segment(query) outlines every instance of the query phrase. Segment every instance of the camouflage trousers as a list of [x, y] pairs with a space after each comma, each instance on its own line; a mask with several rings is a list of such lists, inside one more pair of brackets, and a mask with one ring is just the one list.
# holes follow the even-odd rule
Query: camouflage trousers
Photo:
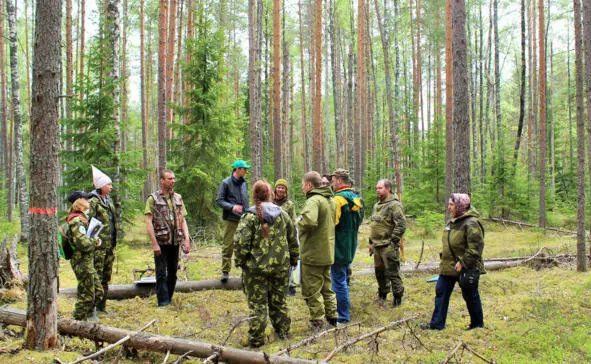
[[111, 246], [110, 242], [103, 242], [104, 246], [99, 248], [95, 249], [94, 266], [102, 286], [102, 293], [96, 297], [96, 305], [98, 310], [104, 311], [108, 289], [108, 285], [111, 279], [112, 275], [113, 264], [115, 259], [114, 247]]
[[381, 298], [385, 298], [391, 289], [394, 295], [402, 296], [404, 292], [403, 282], [400, 273], [400, 255], [399, 248], [388, 244], [389, 245], [378, 246], [374, 248], [374, 258], [375, 274], [378, 284], [378, 293]]
[[232, 264], [232, 257], [234, 249], [234, 237], [236, 230], [238, 226], [238, 221], [231, 221], [223, 220], [223, 229], [222, 233], [223, 237], [222, 254], [222, 272], [230, 272]]
[[337, 319], [337, 307], [336, 296], [332, 289], [332, 283], [330, 273], [331, 265], [323, 266], [316, 266], [301, 264], [301, 285], [302, 295], [306, 302], [310, 312], [310, 320], [322, 320], [326, 317], [328, 319]]
[[267, 323], [267, 311], [273, 327], [276, 333], [280, 336], [287, 335], [290, 329], [290, 325], [291, 321], [288, 315], [288, 310], [286, 300], [286, 288], [288, 284], [289, 274], [288, 269], [270, 273], [255, 269], [243, 269], [243, 284], [249, 307], [251, 320], [248, 335], [250, 345], [259, 346], [264, 344], [264, 334]]
[[77, 302], [76, 300], [73, 316], [75, 320], [84, 320], [91, 316], [94, 310], [96, 297], [102, 297], [103, 293], [99, 277], [93, 265], [92, 255], [86, 259], [77, 259], [74, 256], [71, 261], [72, 268], [78, 281], [77, 292]]

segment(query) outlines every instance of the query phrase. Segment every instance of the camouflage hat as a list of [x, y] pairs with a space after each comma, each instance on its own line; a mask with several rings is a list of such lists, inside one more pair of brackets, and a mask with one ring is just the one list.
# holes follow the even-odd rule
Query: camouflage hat
[[284, 179], [278, 179], [275, 183], [274, 188], [276, 188], [280, 185], [282, 185], [286, 187], [284, 188], [288, 188], [288, 182]]

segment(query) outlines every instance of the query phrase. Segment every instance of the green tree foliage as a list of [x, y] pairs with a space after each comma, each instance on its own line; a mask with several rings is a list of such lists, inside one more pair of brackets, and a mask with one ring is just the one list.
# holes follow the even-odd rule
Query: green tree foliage
[[224, 65], [225, 46], [224, 29], [214, 29], [214, 22], [205, 20], [197, 25], [197, 39], [187, 41], [187, 50], [192, 56], [192, 61], [184, 66], [183, 71], [189, 90], [189, 104], [185, 107], [175, 107], [183, 122], [173, 125], [175, 139], [171, 141], [171, 154], [170, 166], [175, 172], [178, 181], [175, 189], [182, 195], [190, 217], [190, 225], [209, 225], [218, 220], [220, 210], [216, 207], [215, 200], [220, 182], [231, 173], [231, 164], [242, 147], [245, 120], [235, 120], [233, 116], [234, 103], [228, 102], [230, 90], [224, 81], [224, 77], [227, 71]]

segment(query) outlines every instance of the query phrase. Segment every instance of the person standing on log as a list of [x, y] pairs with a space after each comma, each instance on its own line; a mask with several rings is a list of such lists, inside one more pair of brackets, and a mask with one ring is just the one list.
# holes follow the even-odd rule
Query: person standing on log
[[253, 347], [261, 347], [264, 343], [264, 334], [267, 321], [267, 311], [276, 334], [281, 339], [286, 339], [289, 332], [291, 321], [289, 317], [285, 294], [288, 284], [290, 268], [297, 266], [299, 251], [294, 224], [291, 218], [282, 208], [271, 202], [272, 194], [271, 186], [263, 181], [257, 181], [253, 187], [253, 201], [255, 205], [246, 210], [240, 220], [235, 235], [234, 245], [235, 265], [243, 270], [242, 280], [250, 311], [250, 326], [248, 334], [248, 346]]
[[145, 223], [147, 232], [152, 244], [156, 273], [156, 290], [158, 306], [166, 306], [171, 303], [177, 279], [179, 248], [181, 244], [184, 253], [189, 255], [190, 249], [189, 233], [186, 218], [187, 212], [180, 194], [173, 191], [176, 180], [173, 171], [164, 168], [160, 173], [160, 189], [148, 197], [145, 208]]
[[106, 309], [106, 298], [108, 291], [108, 285], [111, 279], [113, 265], [115, 257], [115, 249], [117, 242], [117, 229], [114, 206], [109, 194], [112, 190], [112, 180], [105, 174], [96, 167], [92, 165], [93, 182], [95, 189], [91, 194], [90, 201], [89, 219], [93, 217], [99, 220], [104, 226], [100, 233], [100, 238], [102, 242], [101, 246], [95, 250], [94, 262], [97, 273], [101, 281], [102, 289], [102, 295], [96, 298], [96, 309], [99, 314], [103, 313], [106, 314], [110, 313]]
[[333, 200], [336, 204], [335, 233], [335, 254], [334, 263], [331, 267], [331, 271], [332, 289], [336, 295], [337, 303], [338, 323], [347, 323], [351, 320], [350, 313], [349, 285], [348, 280], [349, 275], [348, 271], [356, 253], [358, 242], [357, 236], [359, 227], [363, 219], [362, 210], [363, 205], [359, 196], [353, 191], [351, 182], [348, 171], [344, 169], [337, 169], [331, 177], [332, 181], [331, 186], [334, 192]]
[[[287, 180], [283, 179], [278, 179], [275, 183], [273, 203], [278, 206], [289, 215], [289, 216], [294, 224], [296, 220], [295, 206], [294, 202], [288, 199], [288, 184]], [[296, 293], [296, 286], [292, 278], [293, 276], [293, 268], [294, 267], [290, 266], [289, 278], [289, 284], [287, 292], [287, 296], [294, 296]]]
[[330, 267], [334, 263], [335, 247], [335, 203], [331, 200], [332, 194], [330, 187], [321, 187], [321, 175], [314, 170], [303, 175], [301, 190], [306, 194], [307, 199], [301, 213], [301, 218], [297, 224], [300, 236], [301, 264], [301, 281], [302, 293], [310, 312], [310, 323], [313, 331], [323, 330], [326, 321], [334, 327], [337, 323], [337, 306], [335, 294], [331, 288]]
[[392, 290], [393, 296], [393, 306], [396, 307], [401, 304], [404, 291], [404, 287], [400, 273], [400, 241], [406, 229], [403, 207], [399, 200], [397, 195], [392, 193], [392, 182], [387, 179], [381, 179], [376, 186], [376, 190], [378, 201], [374, 206], [370, 220], [369, 254], [374, 256], [375, 275], [378, 283], [378, 301], [380, 305], [384, 306], [389, 291]]
[[88, 216], [88, 212], [90, 205], [87, 199], [88, 195], [80, 191], [76, 191], [69, 196], [68, 201], [73, 201], [67, 221], [68, 225], [68, 235], [74, 252], [73, 252], [70, 262], [78, 282], [77, 291], [77, 299], [73, 314], [74, 319], [79, 320], [98, 321], [95, 310], [96, 298], [103, 296], [101, 282], [94, 265], [95, 250], [101, 246], [101, 238], [87, 238]]
[[219, 188], [216, 200], [217, 204], [223, 209], [223, 234], [222, 257], [222, 271], [221, 282], [226, 283], [229, 278], [229, 273], [231, 269], [234, 236], [240, 219], [242, 215], [249, 207], [248, 184], [244, 177], [251, 166], [242, 159], [235, 161], [232, 165], [233, 171], [231, 176], [223, 180]]
[[[450, 298], [456, 282], [458, 282], [470, 316], [470, 323], [467, 330], [484, 327], [482, 304], [478, 289], [479, 275], [486, 273], [483, 262], [482, 254], [484, 246], [484, 229], [478, 218], [479, 214], [471, 204], [470, 196], [462, 193], [455, 193], [450, 196], [448, 204], [448, 209], [451, 217], [443, 232], [442, 239], [442, 247], [440, 267], [440, 272], [436, 286], [435, 306], [430, 323], [421, 324], [422, 329], [441, 330], [445, 328]], [[463, 283], [461, 278], [464, 273], [472, 274], [471, 281], [467, 284]]]

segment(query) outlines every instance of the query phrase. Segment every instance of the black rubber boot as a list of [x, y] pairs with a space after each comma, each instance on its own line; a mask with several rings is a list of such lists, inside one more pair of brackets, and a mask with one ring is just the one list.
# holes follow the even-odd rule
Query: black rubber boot
[[397, 307], [401, 305], [402, 301], [402, 295], [394, 295], [393, 300], [393, 307]]

